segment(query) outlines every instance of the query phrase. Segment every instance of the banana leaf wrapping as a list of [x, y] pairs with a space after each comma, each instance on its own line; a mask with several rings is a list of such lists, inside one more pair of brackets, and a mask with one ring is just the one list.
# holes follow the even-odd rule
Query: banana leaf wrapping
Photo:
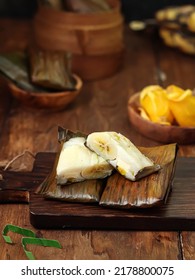
[[60, 185], [56, 184], [55, 174], [52, 174], [55, 176], [51, 177], [49, 177], [45, 180], [41, 186], [41, 187], [37, 193], [42, 194], [47, 198], [52, 199], [70, 202], [89, 203], [94, 203], [99, 202], [104, 186], [103, 181], [99, 180], [90, 180], [83, 182], [74, 183], [65, 187]]
[[64, 4], [65, 10], [73, 12], [82, 13], [89, 13], [105, 11], [109, 11], [111, 8], [107, 2], [108, 1], [102, 0], [64, 0]]
[[28, 62], [27, 56], [25, 52], [12, 52], [14, 53], [2, 54], [0, 56], [0, 74], [6, 78], [7, 79], [14, 83], [19, 87], [25, 90], [31, 91], [34, 92], [43, 92], [47, 91], [45, 89], [38, 86], [34, 85], [31, 83], [29, 75]]
[[41, 86], [45, 88], [59, 90], [75, 90], [75, 83], [72, 77], [70, 67], [70, 61], [71, 57], [69, 53], [66, 53], [54, 51], [44, 51], [34, 47], [29, 50], [30, 62], [30, 75], [32, 83], [36, 85]]
[[146, 148], [142, 147], [139, 147], [140, 151], [157, 163], [162, 167], [157, 173], [154, 173], [135, 182], [132, 182], [126, 179], [118, 173], [115, 174], [108, 178], [105, 188], [100, 200], [99, 204], [106, 207], [121, 208], [127, 209], [132, 208], [144, 208], [161, 205], [166, 202], [171, 186], [174, 174], [177, 154], [178, 148], [176, 144], [171, 144], [167, 145]]
[[60, 153], [63, 143], [74, 137], [86, 137], [86, 135], [80, 132], [73, 132], [67, 129], [60, 127], [58, 129], [58, 138], [60, 145], [59, 150], [56, 156], [55, 162], [51, 173], [50, 174], [39, 187], [35, 193], [41, 194], [46, 198], [59, 200], [71, 202], [91, 203], [95, 203], [99, 202], [102, 193], [104, 188], [104, 180], [98, 179], [100, 180], [87, 180], [83, 182], [72, 183], [65, 186], [57, 183], [56, 176], [56, 170], [59, 159]]
[[58, 137], [60, 144], [60, 150], [57, 154], [52, 172], [50, 174], [37, 190], [36, 193], [41, 194], [46, 198], [59, 200], [67, 202], [86, 203], [98, 203], [101, 207], [122, 208], [126, 209], [137, 208], [147, 208], [164, 204], [167, 200], [171, 187], [175, 169], [178, 148], [176, 143], [167, 145], [152, 147], [139, 147], [139, 150], [148, 157], [161, 166], [161, 169], [157, 172], [133, 182], [116, 172], [104, 179], [92, 180], [87, 180], [80, 182], [63, 185], [57, 184], [56, 175], [56, 169], [59, 159], [60, 153], [63, 143], [74, 137], [86, 137], [86, 135], [80, 132], [75, 132], [59, 127], [58, 132]]

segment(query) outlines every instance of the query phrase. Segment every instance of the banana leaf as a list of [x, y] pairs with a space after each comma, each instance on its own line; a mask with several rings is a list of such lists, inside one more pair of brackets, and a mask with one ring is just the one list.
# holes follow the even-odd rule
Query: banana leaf
[[71, 75], [70, 64], [70, 54], [61, 52], [49, 51], [44, 51], [37, 48], [31, 48], [29, 53], [30, 59], [30, 75], [32, 83], [43, 87], [58, 90], [75, 90], [75, 83]]
[[75, 183], [68, 185], [65, 187], [56, 183], [55, 173], [52, 173], [52, 176], [49, 176], [42, 184], [39, 188], [36, 193], [41, 194], [46, 198], [64, 201], [70, 202], [89, 203], [94, 203], [99, 202], [102, 193], [104, 188], [104, 181], [102, 180], [90, 180], [82, 182]]
[[28, 64], [27, 56], [23, 53], [17, 52], [16, 53], [2, 54], [0, 56], [0, 74], [6, 78], [6, 79], [10, 80], [14, 83], [19, 87], [25, 90], [29, 91], [38, 92], [42, 91], [42, 92], [46, 91], [46, 90], [40, 87], [31, 84], [29, 77]]
[[68, 129], [64, 128], [60, 126], [58, 128], [58, 142], [63, 144], [65, 142], [71, 139], [71, 138], [78, 137], [82, 137], [86, 138], [87, 135], [85, 133], [78, 131], [74, 132]]
[[65, 0], [64, 2], [65, 10], [80, 13], [92, 13], [96, 12], [109, 11], [111, 8], [107, 2], [108, 1], [102, 0]]

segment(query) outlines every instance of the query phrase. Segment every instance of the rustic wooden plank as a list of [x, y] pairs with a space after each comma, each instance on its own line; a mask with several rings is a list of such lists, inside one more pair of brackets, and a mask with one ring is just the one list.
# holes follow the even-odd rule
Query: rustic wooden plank
[[[161, 85], [165, 87], [171, 84], [174, 84], [185, 89], [189, 88], [194, 90], [194, 76], [193, 74], [194, 70], [195, 56], [186, 54], [176, 49], [165, 46], [161, 40], [155, 40], [155, 47], [156, 59], [158, 62], [159, 82]], [[195, 150], [192, 145], [180, 145], [179, 150], [179, 155], [184, 156], [195, 156]]]
[[181, 244], [183, 259], [186, 260], [195, 260], [195, 245], [194, 247], [195, 241], [195, 232], [188, 231], [184, 231], [182, 232], [181, 233]]
[[[121, 233], [117, 231], [72, 231], [68, 230], [63, 232], [55, 230], [50, 231], [46, 230], [37, 231], [28, 224], [28, 220], [26, 219], [19, 224], [34, 231], [41, 237], [49, 238], [58, 240], [62, 246], [62, 249], [44, 248], [37, 246], [28, 247], [33, 253], [37, 260], [43, 260], [47, 259], [54, 260], [64, 260], [68, 259], [73, 260], [131, 260], [141, 259], [143, 260], [147, 259], [151, 260], [172, 259], [181, 259], [180, 251], [178, 249], [178, 235], [174, 232], [130, 232], [126, 231]], [[25, 260], [26, 258], [20, 243], [20, 236], [13, 235], [13, 239], [16, 244], [11, 245], [5, 244], [1, 236], [0, 239], [0, 244], [1, 248], [0, 253], [0, 259]], [[13, 210], [18, 210], [15, 206]], [[9, 222], [11, 217], [9, 217], [7, 222]]]
[[[195, 230], [195, 208], [194, 203], [195, 197], [194, 184], [194, 170], [190, 167], [194, 165], [195, 159], [193, 158], [183, 158], [178, 160], [176, 172], [171, 193], [168, 198], [167, 203], [161, 206], [148, 209], [117, 210], [116, 208], [109, 208], [102, 207], [97, 204], [91, 205], [84, 203], [67, 203], [56, 200], [45, 200], [43, 195], [38, 195], [33, 192], [30, 193], [30, 219], [33, 226], [43, 229], [57, 228], [62, 229], [100, 229], [125, 230], [129, 229], [138, 230]], [[48, 160], [45, 158], [45, 165], [47, 165]]]
[[[161, 85], [166, 86], [170, 84], [174, 84], [186, 89], [189, 88], [194, 90], [194, 68], [195, 58], [194, 56], [183, 53], [178, 50], [170, 48], [164, 45], [162, 41], [158, 40], [156, 43], [156, 52], [157, 58], [159, 65], [159, 69], [165, 78], [165, 80], [161, 80]], [[181, 232], [180, 235], [182, 253], [184, 259], [195, 259], [195, 246], [194, 248], [195, 240], [195, 234], [191, 230], [187, 232]], [[184, 156], [182, 155], [189, 156], [195, 156], [195, 150], [193, 145], [179, 145], [179, 155]], [[194, 165], [192, 165], [192, 169], [194, 173]]]
[[[1, 214], [0, 221], [0, 225], [1, 231], [6, 224], [13, 224], [33, 230], [39, 237], [49, 238], [58, 240], [62, 244], [62, 249], [43, 248], [39, 246], [29, 247], [37, 259], [73, 259], [93, 259], [97, 260], [116, 259], [165, 259], [182, 259], [177, 245], [178, 243], [178, 235], [174, 232], [132, 232], [127, 231], [123, 232], [113, 231], [75, 231], [67, 230], [62, 232], [58, 230], [54, 230], [50, 231], [46, 230], [37, 230], [30, 224], [28, 215], [29, 211], [28, 205], [14, 205], [6, 204], [0, 207]], [[21, 236], [15, 234], [12, 234], [13, 245], [6, 244], [0, 234], [0, 244], [1, 248], [0, 253], [0, 260], [25, 260], [26, 258], [20, 243]], [[20, 213], [16, 217], [15, 213]]]
[[[154, 56], [152, 44], [150, 36], [146, 36], [128, 33], [126, 38], [127, 40], [127, 51], [125, 57], [125, 64], [122, 70], [111, 78], [100, 81], [85, 84], [81, 94], [76, 101], [67, 108], [64, 112], [56, 113], [45, 112], [29, 109], [21, 106], [18, 102], [14, 101], [2, 132], [0, 151], [2, 160], [8, 160], [21, 153], [25, 148], [35, 153], [42, 151], [48, 151], [55, 152], [58, 145], [56, 141], [57, 130], [56, 126], [60, 125], [74, 130], [79, 129], [87, 133], [96, 130], [115, 130], [124, 134], [138, 145], [152, 146], [156, 143], [146, 139], [133, 130], [129, 123], [126, 111], [127, 102], [129, 95], [140, 90], [143, 86], [153, 83], [157, 81], [156, 69], [157, 65]], [[48, 238], [58, 239], [64, 247], [56, 255], [53, 251], [50, 256], [44, 250], [37, 248], [35, 254], [38, 259], [44, 258], [59, 259], [153, 259], [174, 259], [181, 258], [180, 251], [178, 247], [178, 237], [177, 232], [150, 232], [84, 231], [51, 231], [41, 230], [39, 233]], [[10, 223], [34, 229], [29, 223], [28, 205], [16, 205], [0, 205], [0, 232], [6, 223]], [[0, 236], [3, 248], [0, 252], [0, 259], [24, 259], [25, 257], [22, 251], [20, 245], [9, 246], [4, 244]], [[15, 41], [12, 36], [13, 42], [12, 49], [20, 45], [20, 41]], [[193, 148], [189, 148], [188, 155], [193, 152]], [[8, 29], [8, 38], [9, 40], [10, 33]], [[16, 247], [20, 249], [15, 251]], [[5, 48], [1, 45], [2, 50]], [[15, 34], [15, 30], [11, 35]]]
[[6, 84], [4, 80], [3, 80], [0, 75], [0, 129], [0, 136], [1, 136], [3, 128], [6, 124], [6, 118], [9, 112], [10, 106], [11, 106], [11, 102], [12, 98], [9, 92]]
[[[173, 232], [131, 232], [127, 231], [123, 232], [113, 231], [73, 231], [69, 230], [63, 231], [63, 235], [60, 230], [54, 230], [50, 231], [46, 230], [37, 230], [30, 225], [28, 217], [28, 205], [12, 205], [12, 209], [9, 205], [4, 205], [3, 216], [1, 222], [15, 224], [32, 230], [40, 237], [55, 239], [61, 243], [62, 249], [43, 248], [36, 246], [29, 247], [37, 259], [98, 259], [102, 260], [111, 259], [180, 259], [181, 256], [177, 246], [178, 240], [178, 235]], [[0, 256], [0, 260], [9, 259], [24, 260], [26, 257], [20, 243], [21, 236], [12, 233], [13, 245], [5, 244], [1, 235], [0, 238], [0, 247], [1, 245]], [[20, 217], [16, 218], [14, 212], [20, 213]]]
[[[31, 171], [17, 171], [3, 170], [1, 171], [2, 179], [0, 182], [0, 202], [28, 202], [29, 192], [30, 192], [36, 189], [51, 171], [53, 167], [52, 165], [55, 159], [56, 153], [40, 153], [42, 156], [42, 160], [43, 161], [39, 160], [40, 156], [35, 156], [35, 160], [36, 164], [34, 164]], [[47, 160], [47, 164], [44, 163], [44, 160]], [[24, 196], [24, 201], [23, 199]]]
[[[112, 229], [143, 229], [141, 230], [154, 229], [162, 230], [165, 229], [188, 229], [192, 230], [195, 226], [195, 214], [194, 201], [195, 197], [194, 188], [194, 158], [183, 158], [178, 160], [176, 171], [176, 175], [174, 179], [173, 190], [167, 203], [162, 207], [139, 212], [133, 211], [124, 211], [124, 212], [83, 204], [68, 204], [57, 201], [44, 200], [42, 195], [38, 196], [33, 194], [30, 195], [30, 216], [32, 224], [36, 227], [41, 228], [71, 228]], [[35, 165], [32, 173], [16, 172], [7, 172], [5, 175], [8, 191], [7, 192], [7, 200], [15, 201], [13, 196], [15, 192], [24, 191], [34, 193], [35, 188], [45, 177], [51, 169], [55, 156], [53, 153], [39, 153], [36, 158]], [[6, 186], [0, 191], [1, 201], [5, 202], [4, 196], [1, 192], [6, 192]]]

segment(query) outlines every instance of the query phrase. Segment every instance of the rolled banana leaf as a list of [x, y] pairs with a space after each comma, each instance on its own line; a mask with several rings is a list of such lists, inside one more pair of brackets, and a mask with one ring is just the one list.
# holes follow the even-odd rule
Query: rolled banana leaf
[[121, 174], [117, 173], [108, 178], [106, 186], [100, 200], [99, 205], [107, 207], [128, 209], [133, 208], [145, 208], [157, 206], [164, 204], [167, 200], [172, 184], [172, 180], [173, 180], [176, 162], [178, 148], [176, 144], [171, 144], [167, 145], [146, 148], [144, 147], [139, 147], [140, 151], [150, 158], [151, 158], [161, 166], [161, 169], [156, 173], [154, 173], [135, 182], [125, 179]]
[[29, 78], [29, 74], [28, 63], [27, 57], [25, 53], [18, 52], [14, 52], [16, 53], [2, 54], [0, 56], [0, 74], [6, 78], [7, 79], [14, 83], [19, 87], [25, 90], [29, 91], [38, 92], [42, 92], [46, 91], [46, 90], [40, 87], [36, 86], [32, 84]]
[[106, 0], [64, 0], [64, 2], [65, 10], [80, 13], [91, 13], [105, 11], [109, 11], [111, 8], [107, 2]]
[[56, 90], [75, 90], [75, 82], [71, 74], [70, 65], [70, 61], [71, 57], [69, 53], [58, 52], [54, 51], [44, 51], [35, 47], [30, 49], [29, 53], [30, 59], [30, 74], [31, 80], [33, 84], [38, 85], [45, 88]]

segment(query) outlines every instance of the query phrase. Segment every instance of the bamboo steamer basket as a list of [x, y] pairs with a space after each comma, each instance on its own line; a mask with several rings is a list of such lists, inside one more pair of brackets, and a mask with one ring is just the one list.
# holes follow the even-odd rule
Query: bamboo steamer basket
[[119, 69], [122, 64], [123, 59], [122, 59], [124, 50], [123, 25], [124, 20], [120, 10], [120, 0], [106, 0], [112, 8], [111, 10], [106, 12], [88, 13], [84, 14], [55, 10], [49, 7], [43, 6], [39, 6], [38, 10], [33, 20], [34, 38], [37, 45], [44, 50], [69, 51], [73, 54], [73, 72], [77, 73], [84, 80], [92, 80], [106, 77], [112, 75]]

